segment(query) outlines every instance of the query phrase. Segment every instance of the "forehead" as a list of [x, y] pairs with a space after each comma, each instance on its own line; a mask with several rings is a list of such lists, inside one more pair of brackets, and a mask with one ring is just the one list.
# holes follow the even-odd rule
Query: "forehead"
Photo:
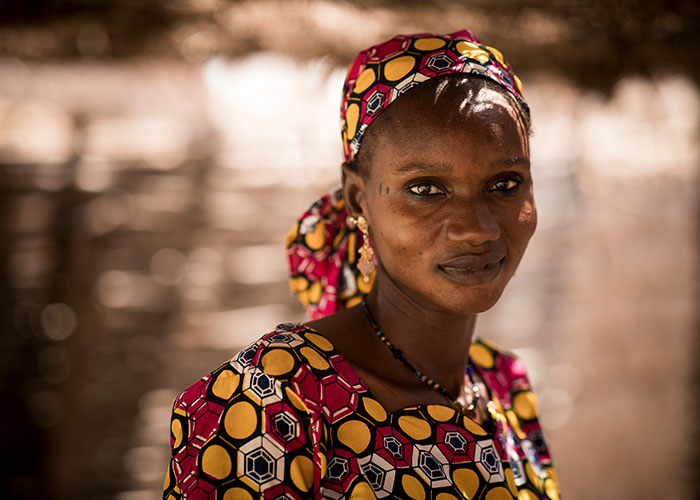
[[461, 147], [462, 143], [469, 142], [472, 149], [480, 144], [496, 143], [507, 149], [517, 148], [527, 151], [529, 147], [527, 133], [514, 103], [500, 92], [487, 87], [473, 88], [451, 88], [439, 85], [429, 92], [422, 92], [404, 96], [404, 100], [397, 100], [395, 108], [387, 110], [386, 119], [377, 121], [378, 128], [368, 130], [368, 134], [377, 135], [374, 150], [396, 146], [401, 149], [412, 150], [429, 148], [436, 149], [447, 147]]

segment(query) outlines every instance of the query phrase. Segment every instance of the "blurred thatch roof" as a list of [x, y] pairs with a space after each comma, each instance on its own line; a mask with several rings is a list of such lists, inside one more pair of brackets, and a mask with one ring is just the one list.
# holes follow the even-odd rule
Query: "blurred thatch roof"
[[0, 55], [17, 57], [23, 60], [52, 60], [150, 58], [173, 58], [196, 64], [217, 53], [235, 57], [257, 50], [271, 49], [303, 58], [328, 56], [345, 65], [359, 49], [400, 32], [445, 31], [468, 27], [490, 44], [498, 46], [507, 56], [517, 71], [522, 73], [540, 69], [561, 74], [584, 85], [604, 89], [624, 74], [681, 71], [698, 79], [700, 64], [700, 3], [692, 0], [618, 0], [613, 2], [570, 0], [475, 0], [466, 2], [454, 0], [414, 1], [369, 0], [343, 1], [317, 0], [251, 0], [245, 1], [193, 0], [5, 0], [0, 8]]

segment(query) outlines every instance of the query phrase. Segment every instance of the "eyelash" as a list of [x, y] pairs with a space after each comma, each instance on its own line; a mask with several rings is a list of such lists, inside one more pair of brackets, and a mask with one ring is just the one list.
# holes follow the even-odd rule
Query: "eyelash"
[[[432, 182], [419, 182], [408, 187], [408, 191], [413, 195], [420, 198], [425, 198], [444, 195], [445, 191], [434, 183]], [[505, 194], [510, 194], [516, 191], [522, 182], [523, 181], [519, 178], [508, 177], [510, 178], [502, 178], [494, 181], [488, 191]], [[427, 187], [431, 191], [435, 190], [435, 192], [420, 193], [418, 189]], [[505, 183], [509, 187], [496, 187]]]

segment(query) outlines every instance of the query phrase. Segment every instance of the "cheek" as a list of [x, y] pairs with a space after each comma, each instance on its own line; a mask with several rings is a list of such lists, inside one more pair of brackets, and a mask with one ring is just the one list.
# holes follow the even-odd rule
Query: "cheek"
[[404, 260], [421, 256], [430, 248], [439, 230], [439, 224], [423, 214], [399, 204], [386, 203], [386, 206], [379, 206], [373, 207], [381, 216], [375, 220], [372, 234], [375, 246], [380, 258], [385, 262], [399, 259]]
[[537, 226], [537, 212], [534, 200], [528, 200], [523, 202], [517, 214], [517, 219], [514, 217], [511, 228], [512, 242], [517, 246], [516, 253], [522, 254], [535, 231]]

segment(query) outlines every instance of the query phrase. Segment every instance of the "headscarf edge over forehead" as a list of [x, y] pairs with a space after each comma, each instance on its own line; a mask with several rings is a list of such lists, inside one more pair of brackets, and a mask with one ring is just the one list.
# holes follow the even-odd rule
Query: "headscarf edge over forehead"
[[[345, 80], [341, 110], [341, 126], [345, 161], [351, 162], [359, 150], [367, 127], [393, 102], [412, 88], [435, 77], [450, 74], [472, 74], [491, 79], [513, 94], [525, 106], [521, 83], [499, 51], [493, 47], [485, 45], [469, 31], [463, 30], [446, 35], [424, 33], [398, 36], [360, 52], [351, 66]], [[310, 318], [317, 319], [357, 304], [369, 292], [374, 281], [374, 272], [369, 283], [365, 283], [357, 267], [359, 249], [363, 243], [362, 234], [346, 225], [347, 213], [340, 186], [336, 186], [309, 207], [292, 228], [286, 239], [291, 289], [305, 307]]]

